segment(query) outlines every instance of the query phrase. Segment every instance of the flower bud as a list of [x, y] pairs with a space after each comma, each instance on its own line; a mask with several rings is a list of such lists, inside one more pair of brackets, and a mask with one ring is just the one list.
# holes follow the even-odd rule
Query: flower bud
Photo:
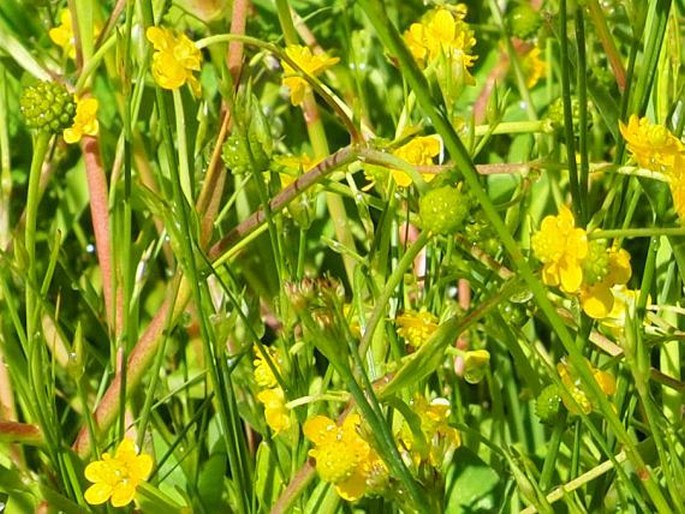
[[467, 351], [464, 358], [464, 379], [471, 384], [478, 384], [484, 377], [488, 368], [490, 357], [489, 351], [484, 350]]

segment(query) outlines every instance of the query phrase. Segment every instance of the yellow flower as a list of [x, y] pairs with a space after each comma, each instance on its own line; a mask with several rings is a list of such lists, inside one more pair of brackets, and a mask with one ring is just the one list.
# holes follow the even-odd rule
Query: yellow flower
[[146, 32], [147, 39], [152, 43], [155, 50], [152, 63], [152, 73], [157, 84], [162, 88], [171, 90], [179, 88], [185, 84], [189, 84], [194, 95], [199, 97], [200, 91], [200, 84], [192, 72], [201, 70], [202, 57], [199, 50], [184, 33], [177, 37], [168, 29], [157, 27], [149, 27]]
[[523, 71], [526, 77], [526, 87], [533, 88], [546, 73], [546, 62], [539, 58], [541, 51], [539, 47], [535, 46], [523, 56], [522, 65]]
[[334, 421], [324, 416], [316, 416], [306, 421], [303, 428], [304, 435], [315, 444], [315, 448], [309, 451], [309, 455], [315, 459], [317, 472], [324, 481], [331, 482], [340, 496], [349, 501], [355, 501], [368, 492], [371, 485], [378, 487], [383, 483], [382, 476], [387, 476], [387, 470], [375, 451], [358, 433], [358, 428], [361, 422], [359, 414], [349, 414], [341, 426], [336, 425]]
[[[569, 391], [584, 414], [589, 414], [594, 407], [581, 386], [581, 381], [574, 368], [562, 360], [562, 362], [557, 364], [557, 370], [563, 384]], [[591, 369], [595, 380], [604, 394], [608, 396], [613, 395], [616, 391], [616, 385], [614, 377], [609, 373], [598, 369], [594, 367], [586, 359], [586, 362]], [[564, 404], [571, 414], [579, 414], [578, 410], [573, 406], [568, 404], [562, 397]]]
[[[266, 361], [259, 347], [255, 345], [255, 358], [253, 362], [255, 368], [254, 372], [255, 380], [261, 388], [273, 388], [277, 386], [278, 382], [271, 368]], [[271, 361], [278, 371], [281, 372], [281, 359], [277, 349], [273, 347], [265, 347]]]
[[608, 271], [605, 277], [597, 283], [590, 285], [582, 284], [580, 291], [580, 299], [582, 308], [587, 315], [595, 319], [600, 319], [609, 316], [614, 306], [614, 295], [612, 289], [616, 286], [621, 286], [626, 284], [630, 278], [632, 273], [630, 261], [630, 254], [624, 249], [613, 249], [608, 251]]
[[90, 463], [85, 470], [85, 477], [94, 484], [85, 491], [85, 500], [92, 505], [98, 505], [104, 503], [111, 498], [111, 504], [115, 507], [125, 506], [133, 500], [137, 486], [141, 482], [146, 480], [150, 474], [153, 464], [152, 458], [146, 454], [137, 455], [134, 442], [127, 438], [120, 443], [113, 457], [109, 453], [104, 453], [101, 460]]
[[428, 447], [421, 447], [415, 437], [407, 423], [403, 424], [400, 434], [400, 439], [405, 448], [412, 454], [412, 460], [417, 467], [423, 461], [427, 461], [432, 467], [440, 467], [449, 457], [449, 453], [461, 445], [460, 433], [448, 423], [450, 412], [450, 402], [444, 398], [436, 398], [429, 402], [423, 396], [417, 395], [413, 398], [411, 405], [414, 412], [419, 418], [421, 423], [421, 429]]
[[93, 136], [97, 134], [99, 127], [99, 123], [97, 119], [98, 101], [94, 98], [86, 98], [82, 99], [76, 99], [76, 113], [74, 118], [72, 127], [68, 128], [63, 131], [64, 141], [70, 144], [78, 143], [84, 135]]
[[60, 14], [60, 25], [49, 30], [49, 36], [52, 41], [63, 49], [70, 59], [74, 59], [76, 55], [75, 40], [71, 15], [69, 9], [63, 9]]
[[[325, 53], [313, 55], [308, 47], [297, 45], [288, 45], [285, 50], [286, 55], [306, 74], [315, 77], [319, 75], [339, 61], [338, 58], [328, 57]], [[282, 82], [290, 91], [291, 102], [294, 106], [301, 104], [304, 99], [305, 92], [309, 90], [309, 86], [307, 82], [303, 77], [300, 71], [295, 69], [286, 62], [281, 61], [284, 72]]]
[[[393, 154], [414, 166], [427, 166], [433, 164], [433, 158], [440, 154], [442, 146], [440, 137], [435, 135], [428, 136], [416, 137], [404, 145], [394, 150]], [[393, 178], [399, 187], [407, 187], [412, 184], [412, 180], [409, 174], [401, 170], [393, 169], [391, 171]], [[430, 182], [437, 175], [429, 173], [422, 173], [421, 175], [426, 182]]]
[[266, 422], [276, 435], [283, 431], [288, 429], [291, 425], [291, 421], [290, 412], [285, 403], [285, 396], [283, 390], [279, 387], [275, 387], [270, 389], [265, 389], [257, 394], [257, 400], [264, 405]]
[[480, 349], [466, 352], [464, 359], [464, 378], [468, 383], [475, 384], [480, 382], [486, 374], [491, 356], [487, 350]]
[[444, 57], [447, 61], [451, 68], [462, 75], [466, 83], [473, 83], [473, 79], [467, 69], [472, 66], [477, 57], [469, 54], [476, 42], [473, 32], [464, 20], [466, 13], [466, 8], [463, 4], [459, 4], [454, 11], [443, 8], [439, 8], [427, 14], [422, 23], [413, 23], [403, 36], [405, 43], [419, 65], [424, 67]]
[[676, 157], [682, 155], [685, 149], [682, 143], [664, 126], [653, 124], [646, 118], [639, 118], [634, 114], [630, 116], [627, 126], [619, 121], [619, 127], [628, 148], [640, 167], [660, 172], [670, 172], [673, 168]]
[[540, 230], [533, 237], [531, 242], [533, 250], [537, 258], [544, 264], [542, 276], [545, 284], [552, 286], [560, 286], [561, 290], [568, 293], [574, 293], [578, 291], [582, 283], [583, 276], [581, 264], [588, 252], [587, 234], [583, 228], [575, 228], [573, 215], [567, 207], [561, 206], [559, 216], [548, 216], [543, 219]]
[[397, 317], [396, 321], [398, 328], [397, 332], [399, 336], [403, 337], [409, 344], [416, 348], [424, 344], [438, 328], [438, 318], [429, 312], [423, 310], [419, 312], [406, 312]]
[[[75, 40], [72, 18], [69, 9], [63, 9], [60, 13], [60, 25], [49, 30], [49, 38], [56, 44], [62, 48], [69, 58], [75, 59], [76, 55]], [[100, 32], [100, 27], [96, 25], [93, 30], [94, 37], [98, 36]]]

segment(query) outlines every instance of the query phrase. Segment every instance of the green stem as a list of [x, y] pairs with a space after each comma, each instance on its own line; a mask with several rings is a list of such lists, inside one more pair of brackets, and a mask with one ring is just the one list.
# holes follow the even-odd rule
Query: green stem
[[588, 233], [588, 239], [592, 240], [597, 239], [632, 238], [648, 238], [662, 236], [685, 236], [685, 227], [651, 227], [649, 228], [637, 228], [619, 229], [597, 230]]
[[37, 134], [34, 141], [34, 148], [30, 170], [26, 206], [25, 243], [28, 260], [28, 280], [26, 288], [26, 311], [27, 337], [30, 348], [34, 346], [36, 335], [36, 327], [38, 315], [36, 307], [36, 293], [38, 286], [36, 264], [36, 251], [35, 247], [36, 235], [37, 212], [40, 199], [40, 179], [42, 167], [48, 149], [51, 133], [42, 131]]
[[566, 430], [566, 418], [564, 415], [563, 419], [558, 420], [554, 426], [550, 441], [547, 446], [547, 452], [543, 466], [539, 482], [540, 488], [543, 491], [547, 491], [552, 480], [552, 476], [557, 463], [557, 459], [561, 443], [562, 436]]
[[569, 58], [567, 26], [568, 22], [567, 15], [567, 4], [566, 0], [560, 0], [559, 10], [560, 44], [560, 53], [561, 75], [562, 95], [564, 119], [565, 141], [567, 152], [567, 160], [569, 172], [569, 184], [573, 207], [576, 215], [583, 221], [585, 218], [582, 208], [581, 195], [579, 187], [579, 181], [576, 161], [575, 138], [573, 127], [573, 122], [571, 96], [571, 83], [570, 70], [571, 66]]
[[583, 13], [583, 8], [579, 5], [576, 10], [576, 21], [575, 25], [576, 31], [577, 57], [577, 84], [579, 107], [579, 142], [580, 164], [579, 189], [582, 215], [581, 221], [581, 225], [585, 226], [589, 220], [590, 216], [588, 207], [589, 183], [588, 127], [587, 90], [587, 65], [585, 41], [585, 33]]

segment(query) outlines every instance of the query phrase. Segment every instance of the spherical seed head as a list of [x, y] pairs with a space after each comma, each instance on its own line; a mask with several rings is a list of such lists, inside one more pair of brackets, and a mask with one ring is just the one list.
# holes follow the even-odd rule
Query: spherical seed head
[[419, 212], [421, 220], [422, 228], [438, 234], [452, 234], [462, 227], [465, 219], [469, 211], [469, 202], [467, 196], [458, 189], [451, 186], [442, 186], [429, 191], [419, 200]]
[[542, 422], [547, 423], [553, 423], [558, 417], [561, 411], [561, 399], [558, 388], [555, 384], [550, 384], [541, 391], [536, 400], [536, 413]]
[[76, 104], [73, 96], [68, 92], [64, 86], [58, 83], [49, 81], [41, 81], [24, 88], [20, 101], [20, 108], [28, 128], [40, 131], [58, 133], [72, 125], [76, 110]]
[[583, 261], [583, 275], [585, 282], [589, 285], [593, 285], [603, 280], [609, 271], [610, 257], [604, 245], [597, 241], [590, 241], [588, 245], [588, 253], [586, 257]]
[[541, 25], [542, 21], [540, 14], [528, 4], [519, 4], [510, 11], [508, 15], [508, 19], [511, 27], [512, 34], [517, 37], [523, 39], [527, 39], [535, 35]]

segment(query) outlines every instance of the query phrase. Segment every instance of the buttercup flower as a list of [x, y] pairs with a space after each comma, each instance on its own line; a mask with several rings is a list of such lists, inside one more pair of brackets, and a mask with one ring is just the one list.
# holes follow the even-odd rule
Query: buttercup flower
[[270, 389], [265, 389], [257, 394], [257, 400], [264, 405], [266, 422], [276, 435], [283, 431], [288, 429], [291, 425], [290, 412], [285, 404], [285, 398], [283, 390], [279, 387], [275, 387]]
[[408, 424], [404, 422], [400, 434], [400, 440], [405, 448], [412, 454], [412, 460], [417, 467], [424, 460], [434, 467], [439, 467], [446, 461], [450, 452], [460, 446], [461, 442], [460, 433], [448, 424], [450, 412], [450, 402], [444, 398], [436, 398], [429, 402], [422, 396], [418, 395], [413, 398], [411, 405], [414, 412], [419, 418], [421, 422], [421, 429], [428, 447], [423, 447], [419, 445]]
[[[254, 373], [255, 379], [258, 385], [262, 388], [272, 388], [277, 387], [278, 383], [271, 368], [267, 363], [263, 354], [259, 347], [255, 345], [255, 358], [253, 362], [255, 368]], [[281, 369], [280, 367], [281, 361], [280, 356], [276, 348], [272, 347], [265, 347], [268, 353], [272, 363], [278, 370], [280, 373]]]
[[422, 22], [412, 24], [403, 37], [410, 51], [419, 65], [424, 67], [444, 57], [455, 71], [461, 74], [466, 83], [473, 83], [473, 79], [467, 69], [472, 66], [477, 57], [469, 54], [476, 42], [473, 32], [464, 20], [466, 13], [466, 8], [463, 4], [459, 4], [454, 11], [443, 8], [439, 8], [427, 14]]
[[97, 119], [98, 101], [94, 98], [86, 98], [84, 99], [76, 99], [76, 113], [71, 127], [65, 129], [63, 133], [64, 141], [70, 144], [78, 143], [84, 135], [93, 136], [97, 134], [99, 127], [99, 123]]
[[548, 216], [543, 219], [540, 230], [532, 238], [532, 248], [537, 258], [544, 264], [542, 276], [545, 284], [552, 286], [560, 286], [561, 290], [568, 293], [574, 293], [578, 291], [582, 283], [583, 276], [582, 261], [588, 253], [587, 235], [584, 229], [575, 227], [573, 215], [567, 207], [561, 206], [558, 216]]
[[402, 314], [395, 319], [398, 327], [397, 334], [402, 337], [411, 345], [416, 348], [424, 344], [438, 328], [438, 318], [429, 312], [423, 310], [419, 312], [413, 312], [409, 311]]
[[[286, 55], [296, 63], [305, 73], [314, 77], [318, 76], [326, 70], [338, 62], [338, 58], [329, 57], [325, 54], [319, 54], [313, 55], [308, 47], [297, 45], [288, 45], [285, 50]], [[281, 61], [284, 72], [282, 82], [282, 84], [289, 89], [292, 105], [300, 105], [304, 99], [305, 92], [309, 90], [309, 86], [306, 80], [302, 76], [301, 72], [293, 68], [286, 61]]]
[[668, 172], [672, 170], [677, 156], [681, 156], [685, 151], [683, 144], [664, 126], [653, 124], [646, 118], [639, 118], [634, 114], [630, 116], [627, 126], [619, 121], [619, 127], [628, 148], [640, 167], [660, 172]]
[[[63, 9], [60, 13], [60, 25], [49, 30], [49, 38], [56, 44], [62, 48], [69, 58], [75, 59], [76, 55], [75, 40], [71, 14], [69, 9]], [[95, 26], [93, 30], [94, 37], [98, 36], [100, 32], [100, 26]]]
[[65, 51], [69, 58], [74, 59], [76, 55], [75, 42], [71, 14], [69, 9], [63, 9], [60, 14], [60, 25], [49, 30], [49, 35], [51, 40]]
[[[437, 135], [416, 137], [407, 143], [393, 151], [394, 155], [402, 159], [413, 166], [427, 166], [433, 164], [433, 158], [437, 157], [440, 153], [442, 148], [441, 139]], [[399, 187], [407, 187], [412, 184], [412, 180], [409, 174], [400, 170], [392, 169], [391, 172], [393, 178]], [[426, 182], [430, 182], [437, 175], [429, 173], [420, 174]]]
[[202, 57], [199, 50], [184, 33], [177, 37], [168, 29], [157, 27], [149, 27], [146, 32], [147, 39], [152, 43], [155, 50], [152, 63], [152, 73], [157, 84], [162, 88], [171, 90], [179, 88], [188, 82], [195, 97], [200, 95], [200, 84], [192, 72], [201, 70]]
[[300, 175], [309, 171], [319, 164], [324, 159], [314, 159], [307, 154], [302, 154], [301, 156], [285, 155], [276, 157], [274, 161], [285, 169], [286, 172], [279, 172], [282, 188], [285, 188], [291, 184]]
[[117, 507], [125, 506], [133, 500], [138, 484], [149, 477], [153, 464], [152, 458], [146, 454], [137, 454], [134, 442], [128, 438], [123, 440], [117, 448], [113, 457], [108, 453], [104, 453], [101, 460], [90, 463], [85, 470], [85, 477], [94, 484], [85, 491], [85, 500], [92, 505], [98, 505], [106, 502], [111, 499], [112, 506]]
[[[557, 370], [563, 384], [570, 392], [576, 402], [584, 414], [589, 414], [592, 410], [593, 406], [583, 389], [581, 387], [581, 381], [574, 368], [562, 360], [557, 366]], [[594, 367], [586, 360], [592, 371], [595, 380], [604, 394], [611, 397], [616, 391], [616, 385], [614, 377], [609, 373]], [[571, 414], [579, 414], [578, 410], [573, 405], [569, 405], [562, 397], [564, 404]]]
[[306, 421], [303, 428], [304, 435], [315, 444], [315, 448], [309, 451], [309, 455], [315, 459], [317, 472], [324, 481], [331, 482], [340, 496], [349, 501], [354, 501], [360, 498], [369, 491], [369, 486], [378, 486], [383, 483], [382, 476], [387, 476], [387, 469], [376, 453], [366, 441], [358, 434], [358, 428], [361, 422], [359, 414], [349, 414], [341, 426], [336, 425], [334, 421], [324, 416], [316, 416]]

